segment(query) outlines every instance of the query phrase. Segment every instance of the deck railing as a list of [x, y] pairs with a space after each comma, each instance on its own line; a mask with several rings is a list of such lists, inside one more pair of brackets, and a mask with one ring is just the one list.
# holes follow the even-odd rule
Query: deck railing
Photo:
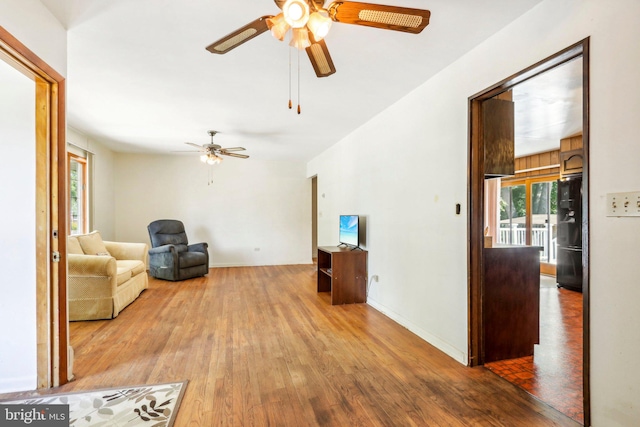
[[[545, 228], [534, 228], [532, 231], [532, 235], [531, 246], [540, 246], [544, 248], [541, 254], [541, 261], [551, 263], [555, 263], [557, 258], [557, 242], [554, 236], [549, 244], [548, 236], [549, 230]], [[526, 228], [520, 228], [514, 227], [512, 228], [501, 228], [499, 234], [498, 243], [502, 244], [521, 245], [526, 245], [526, 240], [527, 232]]]

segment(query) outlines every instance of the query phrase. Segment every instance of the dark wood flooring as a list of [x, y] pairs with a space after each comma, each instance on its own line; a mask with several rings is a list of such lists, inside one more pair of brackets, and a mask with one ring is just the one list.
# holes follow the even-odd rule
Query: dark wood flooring
[[75, 350], [75, 381], [49, 392], [64, 392], [98, 388], [190, 380], [175, 426], [458, 426], [579, 426], [577, 422], [486, 369], [465, 367], [366, 304], [330, 306], [328, 293], [317, 294], [315, 265], [211, 269], [208, 277], [173, 283], [151, 279], [149, 288], [115, 319], [107, 321], [73, 322], [71, 326], [71, 342]]
[[534, 346], [534, 356], [488, 363], [484, 366], [490, 370], [527, 391], [580, 423], [584, 423], [583, 388], [583, 304], [582, 293], [556, 287], [555, 281], [543, 278], [540, 293], [540, 344]]

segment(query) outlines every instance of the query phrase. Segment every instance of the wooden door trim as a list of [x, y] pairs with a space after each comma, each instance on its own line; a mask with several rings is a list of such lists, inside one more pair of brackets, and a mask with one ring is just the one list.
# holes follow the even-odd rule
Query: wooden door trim
[[590, 357], [589, 262], [589, 209], [589, 84], [589, 37], [537, 63], [470, 97], [468, 122], [469, 129], [468, 182], [468, 288], [468, 362], [471, 367], [483, 364], [482, 307], [483, 272], [484, 220], [484, 147], [482, 139], [482, 102], [506, 91], [518, 84], [560, 65], [580, 57], [583, 57], [583, 150], [584, 156], [583, 179], [583, 198], [582, 202], [583, 218], [583, 385], [585, 425], [590, 425]]
[[[36, 174], [36, 246], [37, 366], [37, 388], [46, 388], [66, 383], [69, 377], [68, 366], [67, 268], [66, 257], [66, 147], [65, 143], [66, 121], [66, 82], [63, 76], [56, 71], [0, 25], [0, 54], [36, 83], [36, 155], [37, 159]], [[52, 251], [60, 252], [60, 262], [51, 262]]]

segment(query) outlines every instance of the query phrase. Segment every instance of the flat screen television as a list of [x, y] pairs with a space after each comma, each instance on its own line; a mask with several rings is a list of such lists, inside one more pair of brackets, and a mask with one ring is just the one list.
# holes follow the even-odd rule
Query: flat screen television
[[359, 215], [340, 215], [339, 238], [340, 244], [349, 246], [358, 247], [360, 243], [359, 238]]

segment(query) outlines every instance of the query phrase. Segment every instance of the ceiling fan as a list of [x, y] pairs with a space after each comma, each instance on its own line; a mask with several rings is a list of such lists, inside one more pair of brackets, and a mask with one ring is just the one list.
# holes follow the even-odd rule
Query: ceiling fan
[[[202, 145], [202, 146], [189, 142], [184, 143], [198, 149], [197, 153], [202, 153], [200, 158], [203, 163], [207, 163], [211, 165], [222, 162], [221, 155], [245, 159], [250, 157], [248, 155], [236, 153], [236, 151], [244, 151], [246, 148], [238, 147], [224, 148], [217, 144], [213, 144], [213, 138], [218, 132], [213, 130], [209, 130], [208, 133], [211, 137], [211, 143]], [[192, 153], [197, 151], [187, 151]]]
[[224, 54], [268, 30], [270, 30], [274, 37], [282, 41], [290, 28], [292, 31], [290, 45], [301, 50], [305, 49], [316, 73], [317, 77], [327, 77], [336, 71], [324, 39], [329, 30], [332, 22], [337, 22], [419, 34], [429, 23], [430, 11], [421, 9], [348, 1], [334, 1], [324, 8], [324, 0], [273, 0], [282, 12], [275, 16], [271, 15], [262, 16], [213, 43], [206, 48], [211, 53]]

